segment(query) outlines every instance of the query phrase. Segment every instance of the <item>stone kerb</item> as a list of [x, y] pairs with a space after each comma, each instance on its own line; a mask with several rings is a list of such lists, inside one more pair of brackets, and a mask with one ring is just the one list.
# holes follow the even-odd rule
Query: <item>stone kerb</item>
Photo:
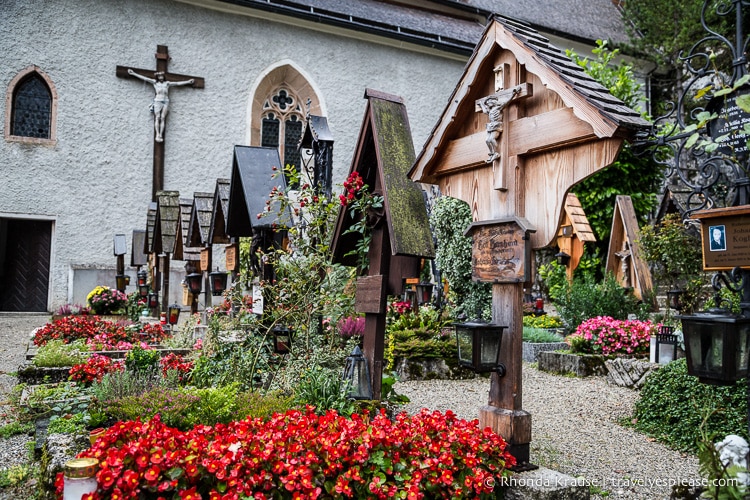
[[576, 354], [548, 351], [538, 353], [538, 369], [541, 371], [564, 374], [571, 373], [579, 377], [594, 376], [594, 375], [603, 376], [607, 374], [607, 369], [604, 357], [600, 355], [586, 354]]
[[523, 342], [522, 351], [523, 360], [530, 363], [537, 362], [539, 353], [546, 351], [558, 351], [565, 350], [569, 348], [568, 344], [564, 342], [549, 342], [541, 343]]

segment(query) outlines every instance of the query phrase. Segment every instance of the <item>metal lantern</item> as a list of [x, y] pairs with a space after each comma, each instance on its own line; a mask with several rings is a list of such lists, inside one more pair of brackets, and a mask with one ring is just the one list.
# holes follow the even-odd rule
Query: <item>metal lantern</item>
[[416, 290], [417, 302], [420, 306], [425, 304], [429, 304], [432, 300], [432, 295], [434, 287], [434, 283], [421, 282], [415, 285]]
[[458, 348], [458, 361], [460, 366], [467, 367], [479, 373], [496, 371], [502, 377], [505, 373], [505, 366], [499, 362], [499, 358], [503, 332], [507, 327], [478, 321], [454, 324]]
[[211, 290], [213, 296], [221, 296], [227, 286], [227, 273], [220, 272], [217, 268], [217, 271], [209, 273], [209, 277]]
[[681, 316], [687, 362], [688, 374], [699, 377], [700, 382], [717, 385], [730, 385], [747, 376], [750, 356], [750, 318], [736, 316], [721, 310], [714, 309], [703, 313]]
[[571, 256], [563, 251], [559, 251], [555, 256], [557, 263], [563, 266], [567, 267], [570, 262]]
[[148, 272], [144, 270], [139, 270], [137, 273], [137, 283], [139, 287], [146, 285], [147, 285], [148, 279]]
[[152, 292], [148, 293], [148, 307], [152, 309], [154, 309], [158, 308], [159, 304], [159, 300], [158, 295], [156, 292]]
[[655, 338], [655, 361], [660, 364], [667, 364], [677, 358], [677, 351], [678, 339], [676, 334], [674, 334], [674, 327], [666, 326], [661, 326]]
[[116, 289], [119, 291], [124, 292], [126, 288], [126, 287], [129, 283], [129, 276], [124, 274], [120, 274], [116, 275]]
[[672, 309], [679, 311], [683, 308], [682, 299], [683, 294], [684, 296], [685, 291], [677, 287], [675, 287], [667, 291], [668, 306]]
[[148, 284], [139, 284], [138, 287], [139, 292], [139, 296], [142, 298], [146, 298], [149, 294], [149, 292], [150, 288]]
[[200, 295], [202, 289], [202, 285], [203, 277], [202, 273], [191, 273], [185, 276], [186, 282], [190, 293], [195, 296]]
[[275, 353], [284, 354], [288, 353], [291, 342], [292, 331], [287, 327], [283, 325], [277, 325], [272, 328], [274, 351]]
[[177, 325], [178, 321], [181, 310], [180, 306], [177, 304], [173, 304], [168, 307], [168, 323], [171, 325]]
[[409, 288], [404, 290], [404, 301], [410, 304], [411, 310], [417, 310], [418, 306], [417, 296], [417, 292], [413, 288]]
[[348, 384], [349, 390], [348, 397], [355, 399], [366, 400], [371, 400], [373, 396], [368, 365], [366, 360], [359, 346], [355, 346], [352, 352], [346, 359], [343, 380]]

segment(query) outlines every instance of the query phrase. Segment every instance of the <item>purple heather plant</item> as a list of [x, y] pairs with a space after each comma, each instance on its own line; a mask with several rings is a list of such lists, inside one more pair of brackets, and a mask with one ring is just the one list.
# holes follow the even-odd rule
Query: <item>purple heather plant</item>
[[361, 336], [364, 334], [365, 324], [365, 318], [361, 316], [348, 316], [339, 320], [337, 324], [337, 329], [341, 337], [346, 338], [350, 338], [356, 336]]

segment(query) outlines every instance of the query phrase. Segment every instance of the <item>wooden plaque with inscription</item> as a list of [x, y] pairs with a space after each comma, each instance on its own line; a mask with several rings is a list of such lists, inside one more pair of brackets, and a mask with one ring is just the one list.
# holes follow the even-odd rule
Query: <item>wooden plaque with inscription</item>
[[503, 283], [521, 283], [529, 280], [529, 262], [530, 254], [529, 233], [534, 231], [524, 219], [515, 217], [509, 219], [495, 220], [473, 223], [468, 229], [465, 234], [472, 237], [472, 280], [480, 282]]
[[210, 249], [206, 248], [201, 249], [200, 256], [200, 270], [203, 272], [210, 271], [209, 267], [210, 253]]
[[238, 262], [238, 244], [230, 244], [225, 247], [225, 252], [226, 266], [227, 270], [231, 271], [235, 271], [239, 269]]
[[703, 264], [704, 271], [714, 271], [729, 270], [739, 267], [750, 270], [750, 205], [704, 210], [695, 212], [691, 217], [699, 220], [701, 225]]

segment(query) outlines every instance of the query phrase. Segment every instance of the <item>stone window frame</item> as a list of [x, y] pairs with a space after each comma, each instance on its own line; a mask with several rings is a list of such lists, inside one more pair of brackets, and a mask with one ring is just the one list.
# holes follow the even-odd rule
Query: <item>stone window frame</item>
[[[57, 114], [58, 94], [55, 85], [50, 77], [36, 65], [30, 65], [22, 70], [13, 78], [8, 86], [6, 93], [5, 120], [4, 136], [6, 141], [13, 142], [19, 142], [27, 144], [33, 144], [53, 146], [57, 144], [56, 125]], [[13, 96], [18, 86], [33, 72], [42, 79], [50, 92], [51, 98], [50, 123], [50, 138], [40, 138], [11, 135], [11, 122], [13, 114]]]
[[[325, 107], [321, 99], [321, 94], [312, 81], [295, 63], [289, 60], [282, 60], [263, 71], [256, 81], [250, 95], [249, 110], [248, 144], [252, 146], [262, 146], [262, 120], [269, 113], [273, 113], [279, 121], [279, 154], [283, 163], [285, 159], [284, 130], [285, 121], [295, 114], [303, 124], [302, 132], [304, 135], [304, 125], [308, 111], [308, 99], [310, 100], [309, 111], [312, 115], [326, 116]], [[272, 100], [282, 89], [295, 100], [294, 109], [280, 111]], [[299, 172], [303, 171], [303, 165], [294, 165]]]

